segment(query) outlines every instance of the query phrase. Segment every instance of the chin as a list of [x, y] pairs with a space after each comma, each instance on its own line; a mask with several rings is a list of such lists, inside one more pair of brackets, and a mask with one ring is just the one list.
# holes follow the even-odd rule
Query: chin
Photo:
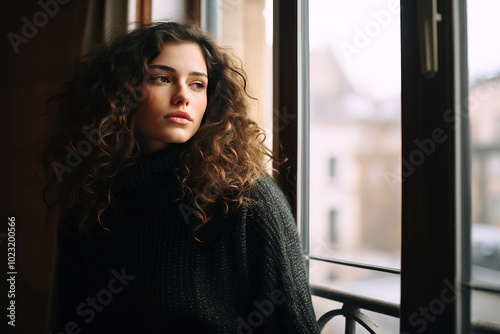
[[166, 143], [173, 144], [182, 144], [188, 142], [191, 138], [192, 140], [193, 136], [184, 136], [186, 137], [171, 138], [171, 139], [166, 141]]

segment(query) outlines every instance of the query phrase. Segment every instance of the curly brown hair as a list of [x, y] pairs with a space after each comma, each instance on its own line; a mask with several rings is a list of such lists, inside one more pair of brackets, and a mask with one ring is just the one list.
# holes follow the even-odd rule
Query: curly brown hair
[[237, 60], [229, 51], [218, 46], [211, 37], [193, 23], [162, 22], [145, 25], [105, 43], [98, 45], [87, 55], [75, 62], [69, 79], [64, 84], [60, 93], [52, 97], [47, 104], [47, 111], [50, 116], [55, 110], [55, 120], [53, 128], [46, 140], [40, 163], [47, 181], [44, 197], [52, 189], [56, 189], [56, 200], [46, 202], [50, 208], [55, 206], [61, 210], [61, 216], [79, 226], [82, 231], [97, 221], [102, 227], [101, 216], [113, 203], [112, 183], [115, 176], [123, 165], [137, 158], [140, 154], [134, 122], [135, 116], [147, 98], [143, 92], [144, 84], [149, 81], [149, 63], [161, 53], [163, 46], [169, 42], [195, 43], [199, 46], [205, 59], [208, 72], [207, 106], [199, 131], [185, 144], [186, 148], [181, 157], [182, 163], [176, 174], [181, 186], [181, 196], [189, 198], [198, 222], [194, 231], [201, 229], [214, 215], [215, 207], [222, 205], [225, 215], [234, 207], [251, 201], [244, 195], [265, 172], [265, 158], [273, 159], [272, 153], [263, 143], [265, 136], [262, 130], [248, 115], [247, 77]]

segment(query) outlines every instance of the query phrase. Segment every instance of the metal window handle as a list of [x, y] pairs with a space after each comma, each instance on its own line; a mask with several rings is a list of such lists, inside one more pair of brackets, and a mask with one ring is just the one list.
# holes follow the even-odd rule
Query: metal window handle
[[436, 74], [438, 70], [438, 48], [437, 25], [442, 19], [441, 14], [437, 12], [437, 0], [418, 0], [417, 5], [418, 24], [419, 36], [421, 71], [424, 76], [430, 78]]

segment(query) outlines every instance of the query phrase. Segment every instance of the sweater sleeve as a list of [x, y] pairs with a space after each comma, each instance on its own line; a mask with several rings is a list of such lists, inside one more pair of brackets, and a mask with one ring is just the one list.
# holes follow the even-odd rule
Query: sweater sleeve
[[250, 327], [257, 333], [320, 333], [312, 305], [311, 297], [305, 264], [301, 251], [301, 246], [295, 223], [285, 196], [271, 178], [266, 178], [258, 182], [255, 192], [252, 196], [258, 203], [249, 209], [247, 220], [247, 245], [251, 285], [252, 305], [248, 315], [240, 319], [240, 325]]

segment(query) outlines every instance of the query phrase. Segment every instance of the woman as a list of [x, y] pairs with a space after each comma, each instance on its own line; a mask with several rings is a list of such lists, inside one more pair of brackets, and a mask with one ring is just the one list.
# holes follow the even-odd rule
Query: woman
[[246, 76], [229, 54], [215, 44], [210, 37], [193, 25], [168, 22], [141, 27], [95, 49], [75, 65], [73, 75], [51, 105], [57, 108], [57, 121], [42, 158], [49, 181], [49, 189], [57, 189], [61, 217], [58, 232], [59, 254], [54, 285], [52, 333], [318, 333], [297, 232], [286, 199], [265, 171], [265, 157], [271, 157], [263, 143], [263, 133], [247, 115]]

